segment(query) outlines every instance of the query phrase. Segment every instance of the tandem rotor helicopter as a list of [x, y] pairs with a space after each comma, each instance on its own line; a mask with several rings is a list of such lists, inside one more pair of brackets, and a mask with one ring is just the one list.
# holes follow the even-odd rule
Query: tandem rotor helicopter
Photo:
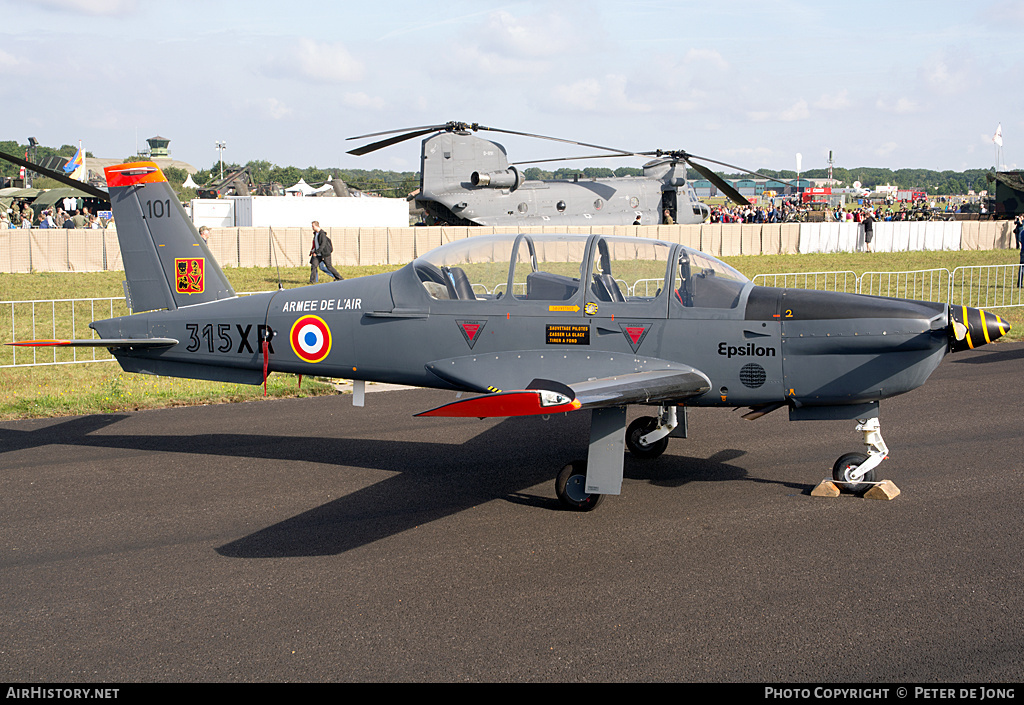
[[[687, 410], [705, 407], [748, 407], [748, 420], [785, 408], [791, 420], [853, 419], [868, 452], [842, 454], [832, 472], [853, 491], [867, 489], [888, 450], [880, 434], [879, 402], [922, 385], [946, 354], [992, 342], [1010, 329], [1000, 317], [975, 308], [853, 294], [757, 286], [726, 263], [683, 245], [630, 236], [512, 233], [469, 237], [427, 252], [397, 271], [239, 298], [155, 163], [142, 161], [105, 168], [132, 309], [142, 312], [91, 323], [99, 338], [80, 340], [38, 340], [7, 343], [30, 346], [90, 346], [107, 348], [127, 372], [258, 385], [274, 372], [353, 379], [356, 405], [361, 405], [366, 380], [411, 385], [474, 394], [418, 415], [425, 417], [506, 417], [591, 411], [588, 456], [558, 470], [554, 488], [562, 507], [585, 512], [621, 490], [626, 449], [637, 458], [655, 458], [666, 450], [670, 437], [686, 437]], [[436, 147], [469, 145], [456, 129], [425, 140]], [[515, 172], [503, 171], [504, 152], [497, 150], [488, 179], [515, 182]], [[642, 405], [652, 411], [627, 425], [627, 406]], [[424, 172], [440, 165], [456, 163], [427, 153]], [[82, 184], [30, 164], [33, 169], [81, 189]], [[415, 136], [409, 133], [378, 143], [376, 148]]]
[[[642, 225], [663, 223], [666, 210], [676, 224], [701, 224], [709, 215], [709, 208], [699, 201], [687, 177], [687, 165], [695, 170], [731, 199], [744, 206], [750, 203], [736, 189], [701, 162], [710, 162], [769, 179], [755, 172], [680, 150], [634, 152], [541, 135], [454, 121], [442, 124], [387, 131], [347, 138], [351, 141], [387, 135], [394, 135], [347, 152], [358, 157], [426, 134], [421, 151], [421, 187], [415, 203], [427, 212], [431, 224], [500, 226], [565, 225], [629, 225], [639, 218]], [[527, 180], [522, 170], [509, 163], [504, 146], [473, 134], [479, 130], [535, 138], [601, 150], [603, 154], [519, 162], [523, 164], [614, 157], [654, 157], [643, 166], [643, 176], [567, 180]]]

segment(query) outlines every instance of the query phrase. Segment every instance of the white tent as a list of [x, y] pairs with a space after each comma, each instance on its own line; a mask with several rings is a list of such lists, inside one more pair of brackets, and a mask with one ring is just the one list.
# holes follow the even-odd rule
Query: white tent
[[290, 195], [296, 195], [307, 196], [314, 192], [314, 189], [307, 184], [301, 177], [298, 183], [284, 190]]
[[193, 180], [191, 174], [188, 174], [186, 179], [182, 185], [183, 188], [190, 188], [195, 189], [199, 187]]

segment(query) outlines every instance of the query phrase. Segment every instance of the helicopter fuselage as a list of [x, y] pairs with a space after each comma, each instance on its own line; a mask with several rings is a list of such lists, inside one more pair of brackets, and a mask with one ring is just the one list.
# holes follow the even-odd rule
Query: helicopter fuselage
[[596, 178], [578, 178], [574, 180], [527, 180], [519, 169], [509, 165], [504, 146], [466, 132], [443, 132], [423, 141], [421, 157], [421, 188], [415, 202], [428, 213], [430, 224], [500, 226], [566, 225], [573, 226], [602, 225], [657, 224], [666, 222], [665, 210], [676, 224], [701, 223], [707, 215], [708, 207], [699, 202], [687, 179], [685, 165], [670, 158], [660, 158], [645, 164], [643, 176]]

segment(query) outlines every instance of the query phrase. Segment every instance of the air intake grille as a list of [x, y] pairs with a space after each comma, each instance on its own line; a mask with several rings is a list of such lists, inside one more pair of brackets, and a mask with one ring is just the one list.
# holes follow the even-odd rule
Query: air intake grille
[[743, 385], [749, 388], [758, 388], [764, 384], [766, 380], [766, 374], [764, 369], [761, 365], [754, 363], [750, 363], [741, 367], [740, 374], [740, 380]]

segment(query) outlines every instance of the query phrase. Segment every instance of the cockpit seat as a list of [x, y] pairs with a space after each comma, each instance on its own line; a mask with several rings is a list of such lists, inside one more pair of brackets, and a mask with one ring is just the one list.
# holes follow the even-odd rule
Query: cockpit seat
[[593, 290], [596, 298], [601, 301], [610, 302], [624, 302], [625, 300], [619, 288], [617, 283], [611, 274], [605, 273], [596, 274], [592, 275], [594, 279]]
[[449, 289], [450, 298], [461, 300], [474, 300], [477, 298], [473, 290], [470, 280], [462, 268], [458, 267], [444, 267], [443, 270], [446, 276]]

